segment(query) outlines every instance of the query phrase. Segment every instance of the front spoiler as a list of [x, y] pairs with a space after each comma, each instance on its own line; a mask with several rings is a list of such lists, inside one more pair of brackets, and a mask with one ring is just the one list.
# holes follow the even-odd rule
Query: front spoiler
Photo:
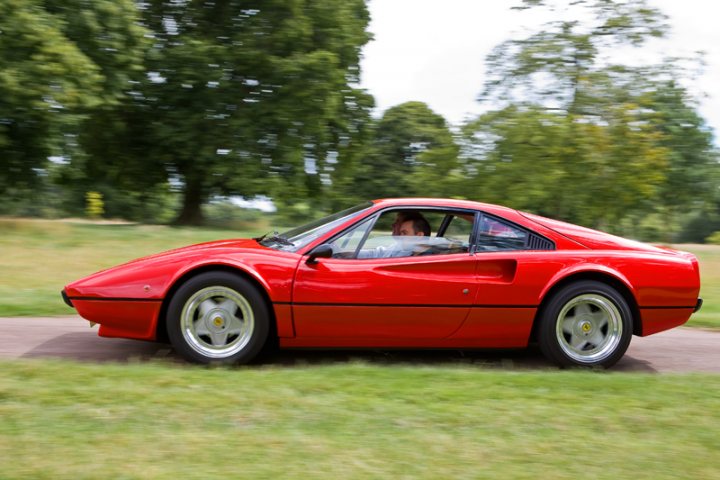
[[696, 305], [693, 311], [693, 313], [694, 313], [700, 310], [703, 304], [703, 300], [702, 298], [698, 298]]

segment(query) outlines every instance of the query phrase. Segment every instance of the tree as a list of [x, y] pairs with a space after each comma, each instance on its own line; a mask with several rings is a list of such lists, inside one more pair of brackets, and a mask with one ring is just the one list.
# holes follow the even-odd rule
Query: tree
[[0, 172], [0, 193], [5, 193], [10, 189], [28, 189], [36, 185], [45, 173], [48, 157], [66, 155], [74, 142], [79, 124], [90, 111], [101, 106], [116, 103], [128, 90], [127, 73], [141, 68], [142, 50], [145, 32], [137, 23], [136, 8], [132, 0], [8, 0], [0, 3], [0, 155], [3, 163]]
[[[560, 19], [544, 25], [541, 31], [526, 38], [509, 40], [499, 45], [487, 59], [489, 75], [481, 99], [499, 108], [480, 117], [464, 127], [463, 165], [470, 178], [464, 192], [482, 192], [510, 204], [593, 226], [611, 228], [630, 213], [651, 210], [663, 202], [687, 203], [690, 194], [664, 195], [675, 190], [690, 191], [697, 186], [691, 175], [676, 175], [677, 171], [708, 165], [711, 160], [709, 137], [677, 79], [683, 73], [668, 63], [646, 67], [636, 67], [612, 62], [612, 51], [625, 46], [641, 47], [648, 38], [665, 36], [664, 16], [644, 1], [580, 0], [569, 4], [567, 11], [555, 9]], [[526, 0], [519, 9], [536, 9], [555, 5], [542, 0]], [[678, 134], [690, 134], [692, 141], [680, 146]]]
[[347, 90], [344, 100], [344, 112], [331, 126], [332, 143], [334, 149], [329, 152], [323, 167], [319, 172], [322, 193], [320, 201], [316, 203], [320, 209], [329, 212], [334, 212], [368, 199], [368, 195], [359, 188], [358, 173], [366, 160], [366, 155], [374, 133], [374, 121], [372, 117], [372, 110], [374, 106], [374, 98], [367, 92], [356, 89]]
[[669, 159], [668, 172], [659, 194], [668, 225], [674, 225], [679, 214], [694, 207], [697, 202], [703, 203], [707, 200], [712, 203], [717, 184], [716, 180], [720, 174], [720, 165], [717, 160], [717, 153], [712, 140], [712, 133], [694, 106], [694, 102], [685, 89], [674, 78], [660, 84], [651, 92], [649, 102], [653, 104], [655, 114], [654, 123], [661, 134], [660, 144], [669, 151]]
[[448, 176], [457, 165], [458, 148], [444, 118], [431, 110], [424, 102], [407, 102], [388, 109], [380, 120], [374, 125], [371, 139], [363, 160], [357, 167], [355, 174], [357, 179], [353, 189], [364, 198], [375, 198], [399, 196], [440, 196], [448, 194]]
[[[115, 176], [115, 180], [131, 188], [135, 178], [140, 179], [134, 190], [146, 188], [146, 183], [170, 182], [182, 192], [182, 207], [176, 222], [189, 224], [202, 223], [201, 205], [214, 195], [246, 195], [269, 193], [280, 203], [297, 202], [298, 198], [319, 196], [323, 186], [319, 176], [343, 135], [351, 135], [344, 120], [353, 101], [364, 94], [349, 85], [358, 81], [360, 48], [368, 41], [368, 14], [363, 1], [270, 0], [249, 2], [236, 0], [183, 2], [154, 0], [140, 4], [143, 26], [151, 32], [152, 46], [147, 53], [147, 74], [136, 87], [137, 94], [115, 112], [99, 118], [82, 142], [91, 154], [92, 172]], [[112, 132], [116, 139], [113, 158], [102, 158], [101, 151], [109, 138], [93, 134], [97, 130]], [[121, 151], [126, 143], [130, 150]]]

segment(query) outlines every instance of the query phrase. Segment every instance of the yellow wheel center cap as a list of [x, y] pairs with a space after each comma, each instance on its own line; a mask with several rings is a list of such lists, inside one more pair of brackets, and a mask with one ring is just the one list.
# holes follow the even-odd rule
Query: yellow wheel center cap
[[220, 327], [223, 326], [224, 322], [222, 317], [218, 316], [213, 319], [213, 323], [216, 327]]
[[583, 332], [586, 333], [590, 332], [591, 328], [592, 328], [590, 323], [588, 322], [584, 322], [581, 327]]

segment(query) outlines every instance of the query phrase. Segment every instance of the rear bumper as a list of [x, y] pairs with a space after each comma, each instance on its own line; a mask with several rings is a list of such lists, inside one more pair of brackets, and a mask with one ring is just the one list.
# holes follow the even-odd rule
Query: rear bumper
[[690, 306], [686, 307], [657, 308], [640, 308], [641, 323], [642, 327], [642, 332], [640, 336], [646, 336], [674, 328], [685, 324], [693, 313], [695, 307]]
[[65, 290], [63, 289], [61, 292], [61, 293], [64, 303], [68, 305], [69, 307], [74, 308], [74, 306], [68, 296]]

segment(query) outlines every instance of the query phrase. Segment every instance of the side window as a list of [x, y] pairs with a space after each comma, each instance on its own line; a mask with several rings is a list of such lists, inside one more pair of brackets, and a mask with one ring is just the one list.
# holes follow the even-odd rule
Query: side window
[[474, 215], [470, 214], [463, 214], [461, 215], [454, 215], [449, 217], [449, 223], [442, 236], [447, 239], [456, 242], [460, 242], [467, 246], [469, 243], [471, 234], [472, 234], [474, 222]]
[[365, 242], [358, 253], [358, 258], [379, 258], [395, 256], [402, 256], [400, 250], [395, 248], [398, 241], [394, 234], [400, 225], [397, 220], [397, 212], [385, 212], [376, 221]]
[[516, 250], [524, 250], [526, 246], [528, 234], [526, 231], [495, 218], [484, 215], [482, 215], [478, 231], [477, 244], [477, 251], [493, 251]]
[[372, 223], [371, 219], [363, 222], [329, 243], [333, 246], [333, 258], [353, 258], [361, 241], [365, 238], [366, 232]]
[[[387, 258], [438, 255], [469, 252], [469, 240], [472, 230], [472, 216], [469, 221], [458, 217], [452, 219], [449, 225], [445, 222], [447, 217], [455, 217], [455, 213], [438, 210], [429, 210], [408, 209], [404, 210], [394, 210], [383, 213], [378, 219], [357, 254], [357, 259], [378, 258]], [[458, 224], [452, 226], [452, 235], [448, 234], [450, 225], [456, 220]], [[437, 230], [445, 225], [443, 233]]]

